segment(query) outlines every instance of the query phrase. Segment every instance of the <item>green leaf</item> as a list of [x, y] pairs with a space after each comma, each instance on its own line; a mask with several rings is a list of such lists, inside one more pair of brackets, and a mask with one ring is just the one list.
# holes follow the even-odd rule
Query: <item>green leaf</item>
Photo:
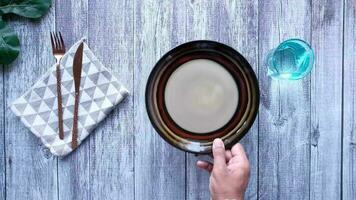
[[6, 24], [0, 17], [0, 64], [9, 64], [15, 60], [19, 54], [20, 48], [20, 44], [19, 40], [17, 36]]
[[12, 13], [17, 15], [29, 18], [38, 18], [44, 15], [50, 7], [52, 0], [1, 0], [0, 5], [0, 15]]

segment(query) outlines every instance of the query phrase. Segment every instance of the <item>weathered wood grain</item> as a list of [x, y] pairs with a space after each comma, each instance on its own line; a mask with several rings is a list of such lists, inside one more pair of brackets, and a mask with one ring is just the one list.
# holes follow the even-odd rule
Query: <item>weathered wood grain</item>
[[6, 195], [6, 186], [5, 188], [6, 182], [6, 164], [5, 159], [6, 155], [5, 140], [5, 104], [4, 87], [5, 89], [4, 80], [4, 68], [7, 66], [0, 65], [1, 70], [0, 79], [0, 102], [2, 102], [0, 108], [0, 158], [0, 199], [5, 199]]
[[134, 47], [134, 115], [135, 153], [135, 199], [185, 199], [185, 185], [186, 181], [185, 176], [185, 156], [184, 152], [172, 147], [161, 138], [154, 130], [148, 119], [145, 107], [145, 88], [147, 79], [151, 70], [160, 57], [169, 50], [176, 45], [177, 39], [176, 31], [173, 27], [173, 19], [176, 12], [174, 8], [182, 5], [183, 1], [147, 0], [134, 0], [134, 36], [135, 40]]
[[314, 48], [316, 56], [316, 64], [312, 74], [311, 89], [311, 149], [311, 163], [310, 186], [310, 199], [341, 199], [341, 163], [342, 119], [342, 78], [343, 24], [343, 1], [335, 1], [329, 0], [327, 1], [312, 1], [312, 47]]
[[291, 38], [300, 38], [310, 42], [311, 26], [311, 7], [308, 1], [259, 1], [259, 78], [261, 93], [261, 103], [259, 117], [259, 199], [309, 199], [309, 194], [310, 144], [309, 140], [310, 126], [310, 76], [298, 81], [282, 81], [274, 80], [267, 76], [267, 67], [265, 64], [266, 58], [271, 49], [276, 48], [281, 41]]
[[[81, 144], [77, 150], [63, 159], [58, 159], [58, 187], [59, 199], [67, 200], [70, 199], [89, 199], [90, 195], [90, 176], [89, 178], [90, 154], [89, 141], [91, 137], [89, 137], [85, 142]], [[65, 0], [56, 0], [55, 5], [56, 16], [55, 18], [56, 30], [61, 32], [64, 38], [67, 49], [69, 49], [75, 42], [83, 37], [88, 37], [88, 0], [75, 1]]]
[[[90, 199], [134, 199], [134, 163], [133, 104], [133, 95], [129, 95], [124, 101], [117, 106], [114, 110], [98, 127], [95, 131], [90, 140], [89, 174], [90, 182], [89, 193]], [[104, 2], [100, 0], [90, 0], [88, 6], [88, 35], [89, 45], [100, 61], [108, 68], [117, 73], [121, 82], [127, 87], [129, 91], [133, 92], [133, 53], [133, 2], [128, 0]]]
[[[257, 73], [258, 61], [257, 53], [258, 47], [257, 39], [258, 33], [258, 28], [257, 1], [208, 1], [199, 1], [190, 1], [187, 8], [181, 5], [180, 8], [186, 9], [187, 16], [186, 27], [187, 40], [192, 40], [207, 39], [221, 42], [231, 46], [237, 50], [245, 56]], [[196, 168], [195, 165], [197, 160], [201, 158], [187, 153], [187, 199], [209, 199], [209, 174]], [[251, 173], [249, 185], [245, 197], [247, 199], [257, 199], [257, 166], [258, 134], [257, 123], [255, 123], [249, 133], [242, 141], [248, 155], [251, 165]]]
[[356, 86], [356, 59], [355, 55], [356, 49], [356, 2], [351, 0], [345, 1], [344, 26], [344, 55], [343, 64], [344, 68], [343, 79], [343, 100], [344, 98], [343, 107], [343, 160], [342, 187], [343, 189], [342, 194], [343, 200], [356, 199]]
[[21, 52], [17, 60], [4, 70], [4, 80], [5, 114], [4, 118], [5, 122], [6, 172], [6, 199], [57, 199], [57, 160], [41, 143], [39, 139], [32, 134], [9, 109], [11, 102], [24, 93], [53, 63], [53, 57], [51, 54], [49, 35], [49, 30], [54, 28], [54, 9], [52, 9], [42, 19], [36, 22], [18, 18], [12, 19], [10, 25], [19, 36], [21, 43]]

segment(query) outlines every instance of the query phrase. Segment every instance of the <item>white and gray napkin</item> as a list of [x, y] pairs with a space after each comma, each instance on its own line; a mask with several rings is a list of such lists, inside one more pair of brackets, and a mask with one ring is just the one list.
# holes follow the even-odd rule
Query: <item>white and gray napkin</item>
[[[84, 40], [80, 40], [70, 48], [63, 57], [61, 61], [61, 70], [62, 84], [61, 82], [63, 113], [64, 139], [59, 139], [57, 96], [57, 89], [56, 68], [54, 64], [27, 92], [13, 102], [11, 109], [31, 131], [35, 135], [40, 138], [44, 145], [49, 148], [52, 153], [57, 156], [65, 156], [74, 150], [71, 148], [74, 104], [75, 94], [73, 74], [73, 58], [78, 46]], [[100, 62], [84, 42], [83, 62], [80, 91], [80, 99], [78, 117], [78, 146], [90, 133], [108, 114], [128, 93], [128, 90], [118, 81], [117, 77]]]

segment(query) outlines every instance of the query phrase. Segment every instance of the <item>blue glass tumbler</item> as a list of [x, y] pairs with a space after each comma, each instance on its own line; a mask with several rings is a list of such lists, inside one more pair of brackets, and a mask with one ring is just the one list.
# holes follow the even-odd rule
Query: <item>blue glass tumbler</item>
[[277, 48], [272, 50], [268, 55], [267, 58], [268, 75], [274, 79], [287, 80], [295, 80], [300, 79], [304, 77], [309, 74], [313, 67], [315, 60], [314, 52], [310, 45], [306, 42], [302, 40], [298, 39], [289, 39], [279, 44]]

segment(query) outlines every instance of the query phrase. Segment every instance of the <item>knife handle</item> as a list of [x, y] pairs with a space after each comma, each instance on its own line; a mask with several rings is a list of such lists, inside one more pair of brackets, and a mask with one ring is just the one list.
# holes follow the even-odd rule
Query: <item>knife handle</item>
[[71, 145], [72, 149], [73, 149], [77, 148], [78, 144], [77, 140], [78, 136], [78, 118], [79, 102], [79, 92], [75, 92], [75, 98], [74, 111], [73, 122], [72, 139]]
[[64, 138], [63, 121], [63, 117], [62, 100], [61, 83], [61, 75], [60, 66], [60, 62], [59, 60], [56, 64], [56, 70], [57, 88], [57, 102], [58, 114], [57, 112], [58, 118], [58, 123], [59, 137], [62, 141]]

